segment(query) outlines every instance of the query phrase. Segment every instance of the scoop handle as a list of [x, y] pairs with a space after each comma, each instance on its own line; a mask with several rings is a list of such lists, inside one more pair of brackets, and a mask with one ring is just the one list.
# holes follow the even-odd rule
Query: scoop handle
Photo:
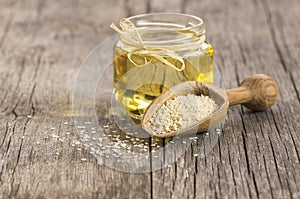
[[261, 111], [265, 110], [273, 105], [277, 100], [279, 91], [277, 83], [270, 77], [266, 75], [262, 74], [257, 74], [243, 80], [240, 87], [226, 90], [230, 105], [241, 104], [250, 109], [256, 111]]

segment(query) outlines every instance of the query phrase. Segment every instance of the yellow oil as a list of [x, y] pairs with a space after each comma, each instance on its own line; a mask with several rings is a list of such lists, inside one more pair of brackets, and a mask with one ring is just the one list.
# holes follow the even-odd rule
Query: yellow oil
[[[131, 56], [132, 60], [129, 60], [127, 56], [130, 50], [131, 49], [121, 44], [121, 42], [117, 42], [114, 48], [114, 93], [116, 98], [128, 111], [131, 117], [140, 120], [148, 105], [157, 97], [169, 88], [185, 81], [197, 80], [203, 82], [210, 83], [214, 83], [214, 74], [213, 61], [214, 51], [211, 45], [206, 42], [203, 43], [197, 48], [182, 51], [179, 55], [184, 59], [185, 65], [185, 69], [182, 71], [178, 71], [171, 67], [162, 63], [145, 51], [134, 51]], [[181, 67], [181, 62], [176, 59], [165, 55], [160, 55], [179, 68]], [[135, 64], [132, 63], [134, 60]]]

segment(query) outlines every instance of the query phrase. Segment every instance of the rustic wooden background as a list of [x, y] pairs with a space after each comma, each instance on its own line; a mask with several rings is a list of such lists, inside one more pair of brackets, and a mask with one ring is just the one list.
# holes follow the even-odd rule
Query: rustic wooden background
[[[300, 136], [299, 132], [300, 124], [300, 60], [300, 23], [299, 0], [156, 0], [67, 0], [61, 1], [39, 0], [0, 0], [0, 152], [0, 198], [231, 198], [300, 198]], [[224, 75], [225, 87], [234, 87], [246, 76], [256, 73], [265, 73], [275, 78], [280, 88], [280, 98], [278, 103], [267, 112], [253, 113], [239, 106], [231, 108], [223, 133], [213, 151], [204, 159], [191, 155], [198, 147], [196, 143], [173, 165], [151, 173], [139, 174], [123, 173], [97, 164], [96, 160], [84, 150], [70, 146], [71, 142], [53, 140], [49, 135], [50, 130], [57, 131], [61, 137], [76, 140], [77, 135], [72, 125], [71, 102], [71, 92], [79, 66], [90, 50], [101, 41], [114, 33], [109, 27], [111, 22], [117, 22], [119, 18], [146, 12], [180, 12], [193, 14], [201, 17], [205, 20], [207, 31], [207, 38], [215, 48], [216, 52], [215, 60]]]

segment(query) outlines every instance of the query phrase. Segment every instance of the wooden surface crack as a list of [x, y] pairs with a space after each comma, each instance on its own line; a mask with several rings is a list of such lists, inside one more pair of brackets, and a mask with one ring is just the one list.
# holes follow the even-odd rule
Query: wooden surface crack
[[151, 13], [152, 9], [151, 2], [151, 0], [145, 0], [146, 2], [146, 13]]
[[251, 172], [250, 162], [249, 160], [247, 146], [247, 132], [244, 121], [243, 116], [240, 116], [241, 118], [243, 129], [242, 135], [243, 141], [243, 145], [245, 156], [246, 163], [247, 167], [248, 174], [252, 173]]
[[260, 199], [260, 196], [257, 183], [255, 177], [254, 173], [255, 172], [251, 171], [251, 174], [254, 185], [255, 190], [257, 198], [258, 199]]
[[292, 83], [294, 89], [297, 96], [297, 98], [300, 105], [300, 96], [296, 83], [292, 74], [292, 72], [290, 72], [290, 76]]
[[[18, 98], [16, 103], [14, 107], [11, 109], [11, 113], [13, 114], [15, 118], [14, 117], [15, 121], [19, 116], [19, 115], [16, 111], [17, 108], [22, 98], [23, 94], [24, 93], [21, 93], [19, 98]], [[7, 109], [6, 109], [3, 111], [7, 111]], [[10, 112], [6, 113], [6, 114], [10, 114], [8, 113]]]

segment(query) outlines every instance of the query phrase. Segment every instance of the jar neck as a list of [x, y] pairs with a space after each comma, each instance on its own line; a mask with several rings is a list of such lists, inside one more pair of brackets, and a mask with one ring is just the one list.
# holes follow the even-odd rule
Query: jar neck
[[133, 27], [129, 27], [126, 31], [121, 34], [121, 42], [125, 45], [130, 48], [131, 46], [134, 48], [141, 43], [148, 48], [158, 49], [162, 48], [174, 51], [186, 51], [195, 48], [199, 47], [199, 45], [205, 41], [205, 30], [202, 19], [191, 15], [181, 14], [156, 13], [152, 14], [148, 14], [135, 16], [128, 18], [134, 25]]

